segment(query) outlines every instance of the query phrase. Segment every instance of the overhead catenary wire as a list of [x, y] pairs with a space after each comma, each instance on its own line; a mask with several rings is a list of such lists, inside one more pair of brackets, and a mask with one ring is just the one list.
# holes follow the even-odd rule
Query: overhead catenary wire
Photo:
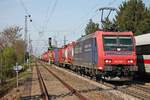
[[[26, 15], [30, 15], [31, 16], [31, 14], [29, 12], [29, 11], [26, 6], [24, 2], [22, 1], [24, 0], [19, 0], [20, 4], [23, 8], [25, 12]], [[32, 20], [32, 24], [31, 24], [35, 30], [36, 31], [40, 32], [39, 31], [39, 30], [36, 25], [35, 23], [34, 25], [35, 21], [31, 19], [29, 20]], [[33, 18], [33, 17], [32, 16], [32, 18]]]
[[[30, 15], [29, 11], [26, 6], [24, 2], [22, 1], [24, 0], [19, 0], [20, 2], [21, 7], [22, 6], [24, 10], [26, 15]], [[35, 31], [40, 32], [38, 28], [37, 28], [34, 20], [33, 19], [31, 24]], [[35, 51], [37, 51], [37, 46], [36, 49]], [[33, 18], [33, 17], [32, 16], [32, 18]], [[30, 20], [31, 20], [31, 19], [30, 18]], [[39, 37], [39, 39], [40, 39], [40, 38]], [[33, 47], [34, 47], [34, 46], [33, 45]], [[36, 52], [35, 53], [36, 55]]]
[[[51, 11], [50, 8], [51, 8], [50, 5], [48, 6], [47, 11], [45, 17], [45, 21], [44, 19], [45, 23], [45, 25], [44, 23], [42, 29], [43, 27], [42, 31], [44, 31], [42, 33], [47, 31], [47, 27], [49, 23], [49, 22], [51, 19], [54, 13], [57, 6], [57, 4], [58, 0], [55, 0], [54, 4], [53, 5]], [[85, 16], [87, 19], [85, 20], [84, 21], [84, 22], [81, 21], [82, 23], [78, 26], [76, 27], [78, 28], [74, 28], [76, 29], [72, 31], [75, 32], [79, 29], [84, 27], [86, 25], [83, 23], [85, 23], [86, 20], [86, 23], [89, 19], [94, 17], [98, 14], [97, 13], [93, 15], [93, 13], [91, 16], [87, 18], [87, 17], [91, 12], [91, 9], [89, 13], [88, 11], [87, 15], [86, 13], [84, 18], [83, 16], [83, 19], [85, 19]], [[29, 12], [23, 1], [21, 0], [20, 1], [24, 3], [20, 4], [22, 5], [26, 13], [29, 14], [28, 12]], [[111, 1], [113, 0], [111, 0], [108, 4], [109, 5], [113, 4], [116, 0]], [[35, 30], [40, 30], [36, 27], [34, 26], [37, 24], [33, 24], [32, 22], [32, 24], [35, 29]], [[92, 12], [94, 8], [95, 11], [95, 9], [98, 5], [97, 3], [96, 6], [95, 4], [93, 8], [92, 6]], [[81, 25], [83, 24], [84, 24], [85, 25]], [[37, 31], [39, 32], [41, 31]]]
[[115, 0], [108, 2], [107, 6], [109, 6], [109, 7], [117, 1]]
[[84, 28], [88, 20], [93, 18], [99, 14], [97, 13], [96, 13], [89, 18], [85, 20], [86, 21], [81, 24], [74, 30], [73, 31], [75, 34], [78, 30], [79, 29], [83, 29], [83, 26]]
[[[45, 21], [42, 28], [41, 35], [47, 31], [47, 26], [49, 23], [49, 22], [53, 15], [57, 6], [58, 0], [54, 0], [56, 1], [54, 2], [52, 7], [50, 11], [50, 6], [51, 2], [50, 2], [46, 12], [45, 18], [44, 22]], [[41, 38], [40, 36], [39, 38]], [[45, 44], [47, 44], [46, 42]], [[51, 1], [52, 0], [50, 0], [50, 1]]]
[[30, 15], [26, 6], [25, 7], [25, 3], [21, 0], [19, 0], [21, 5], [22, 6], [24, 10], [27, 15]]
[[118, 10], [114, 7], [112, 7], [110, 6], [116, 2], [116, 0], [115, 0], [108, 2], [108, 3], [106, 7], [102, 7], [98, 9], [97, 10], [97, 11], [101, 11], [101, 21], [100, 19], [101, 25], [105, 22], [106, 19], [108, 19], [110, 20], [110, 17], [109, 17], [112, 13], [110, 12], [115, 11], [116, 11]]
[[47, 19], [49, 16], [48, 17], [49, 13], [49, 12], [52, 2], [52, 0], [49, 0], [48, 6], [46, 12], [42, 25], [42, 31], [41, 32], [45, 31], [44, 30], [44, 27]]
[[[45, 33], [47, 29], [47, 25], [48, 25], [50, 19], [55, 11], [55, 9], [57, 5], [58, 0], [55, 0], [55, 1], [50, 11], [50, 7], [52, 3], [51, 0], [50, 1], [48, 4], [49, 4], [46, 11], [45, 18], [44, 23], [43, 21], [42, 31], [39, 32], [39, 39], [40, 39], [42, 35], [43, 37], [43, 33]], [[40, 35], [41, 35], [41, 36], [40, 37]]]
[[[55, 11], [58, 1], [59, 0], [55, 0], [55, 1], [49, 14], [47, 11], [46, 17], [47, 15], [46, 21], [44, 22], [46, 22], [43, 27], [43, 31], [44, 33], [47, 29], [47, 24], [48, 26], [49, 22], [53, 15]], [[48, 10], [49, 12], [49, 7]]]
[[[82, 29], [83, 30], [83, 28], [86, 25], [87, 21], [90, 19], [94, 18], [96, 16], [99, 14], [97, 12], [98, 11], [98, 6], [99, 4], [97, 4], [92, 7], [92, 10], [90, 10], [90, 12], [89, 12], [84, 15], [84, 17], [82, 17], [83, 19], [91, 13], [91, 11], [95, 12], [95, 14], [89, 17], [86, 20], [83, 20], [83, 22], [79, 24], [78, 26], [73, 30], [73, 33], [76, 33], [78, 31], [78, 29]], [[116, 0], [113, 0], [107, 3], [106, 6], [110, 6], [116, 2]], [[93, 11], [94, 10], [94, 11]]]
[[94, 5], [90, 11], [91, 12], [88, 12], [80, 19], [86, 19], [82, 21], [81, 22], [73, 31], [74, 32], [76, 32], [78, 29], [83, 28], [84, 25], [82, 24], [84, 24], [90, 19], [96, 16], [98, 14], [95, 14], [89, 17], [90, 18], [85, 18], [88, 16], [90, 16], [88, 15], [92, 12], [91, 11], [95, 10], [99, 4], [95, 4], [97, 5]]

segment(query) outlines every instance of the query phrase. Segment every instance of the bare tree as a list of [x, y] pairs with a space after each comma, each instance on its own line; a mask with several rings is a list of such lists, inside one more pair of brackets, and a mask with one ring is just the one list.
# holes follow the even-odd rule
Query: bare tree
[[[6, 28], [1, 32], [0, 33], [0, 80], [1, 78], [0, 82], [2, 82], [2, 84], [5, 80], [5, 78], [6, 76], [4, 76], [4, 72], [5, 74], [6, 75], [10, 74], [12, 72], [8, 72], [12, 69], [11, 68], [10, 66], [11, 66], [17, 61], [16, 57], [17, 59], [17, 55], [19, 59], [23, 59], [23, 57], [24, 57], [22, 52], [24, 52], [24, 42], [21, 38], [21, 34], [19, 34], [22, 29], [23, 28], [21, 28], [18, 26], [11, 26], [7, 28]], [[17, 53], [18, 52], [20, 53]], [[19, 58], [20, 57], [22, 58]]]
[[18, 26], [12, 26], [10, 27], [9, 27], [5, 29], [4, 30], [4, 31], [0, 33], [0, 46], [3, 48], [14, 44], [16, 40], [18, 40], [21, 36], [22, 35], [18, 33], [23, 29]]

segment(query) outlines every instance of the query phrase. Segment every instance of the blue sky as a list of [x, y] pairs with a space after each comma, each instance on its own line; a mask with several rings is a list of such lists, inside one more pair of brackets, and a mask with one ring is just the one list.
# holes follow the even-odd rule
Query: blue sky
[[[83, 33], [84, 35], [84, 28], [90, 18], [92, 18], [95, 22], [100, 23], [100, 12], [96, 11], [98, 8], [103, 7], [113, 7], [118, 8], [118, 6], [125, 0], [0, 0], [0, 31], [1, 31], [5, 28], [12, 25], [18, 25], [24, 28], [24, 18], [27, 13], [32, 15], [32, 19], [33, 21], [31, 24], [28, 20], [28, 32], [31, 36], [32, 43], [33, 45], [33, 49], [34, 53], [39, 54], [45, 50], [46, 50], [47, 46], [48, 37], [53, 37], [57, 42], [59, 46], [63, 44], [63, 40], [65, 35], [68, 43], [69, 42], [78, 39]], [[150, 7], [150, 0], [143, 0], [146, 5]], [[24, 34], [24, 30], [22, 30], [21, 34]]]

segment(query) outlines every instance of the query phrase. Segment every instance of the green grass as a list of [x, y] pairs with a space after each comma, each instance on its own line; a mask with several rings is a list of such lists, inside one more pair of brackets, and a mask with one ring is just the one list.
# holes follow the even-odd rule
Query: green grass
[[[7, 83], [5, 85], [1, 86], [0, 87], [0, 97], [5, 94], [10, 90], [15, 87], [16, 87], [16, 77], [12, 77], [14, 78], [9, 79]], [[18, 76], [18, 79], [21, 80], [27, 80], [25, 79], [31, 76], [31, 72], [25, 71], [24, 72], [20, 72]]]
[[[26, 71], [19, 73], [18, 78], [19, 79], [25, 79], [31, 75], [31, 73]], [[12, 81], [16, 81], [16, 76], [10, 79], [9, 78], [10, 83]]]

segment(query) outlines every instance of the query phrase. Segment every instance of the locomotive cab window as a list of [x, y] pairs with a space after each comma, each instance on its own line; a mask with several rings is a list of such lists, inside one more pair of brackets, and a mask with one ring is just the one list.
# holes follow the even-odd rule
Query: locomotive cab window
[[119, 45], [126, 46], [132, 46], [133, 42], [132, 41], [132, 37], [119, 37]]
[[113, 46], [117, 45], [117, 37], [111, 36], [104, 36], [104, 42], [105, 46]]
[[132, 51], [133, 49], [133, 40], [131, 36], [103, 36], [104, 48], [105, 51], [117, 51], [119, 47], [120, 52], [121, 51]]

